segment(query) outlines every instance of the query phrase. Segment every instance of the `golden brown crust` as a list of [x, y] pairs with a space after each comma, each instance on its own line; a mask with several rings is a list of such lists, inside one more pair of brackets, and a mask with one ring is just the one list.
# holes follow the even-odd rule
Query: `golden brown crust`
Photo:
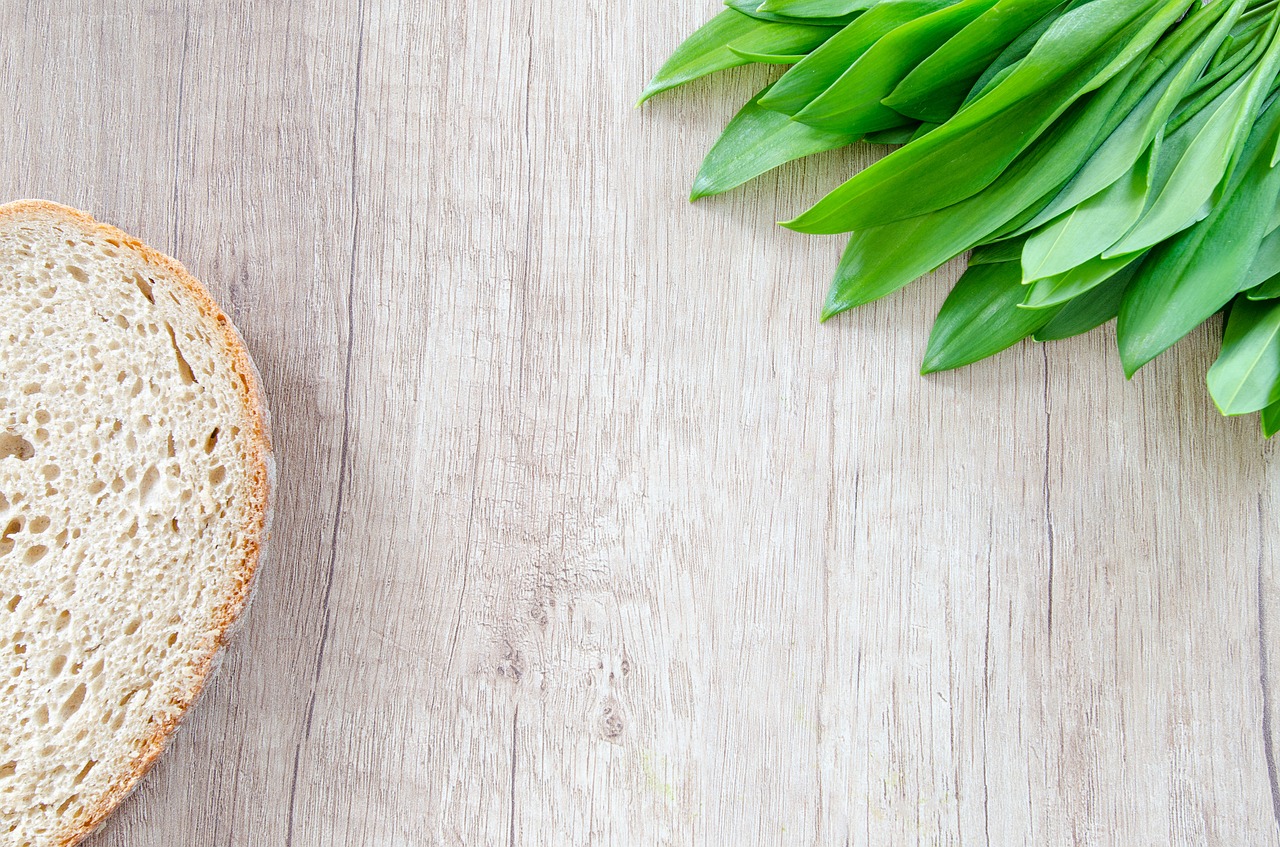
[[159, 252], [113, 226], [99, 222], [85, 212], [46, 200], [22, 200], [0, 205], [0, 221], [29, 218], [48, 218], [73, 223], [87, 232], [115, 240], [135, 251], [147, 264], [165, 271], [188, 292], [200, 313], [219, 329], [231, 358], [244, 413], [244, 427], [256, 448], [249, 473], [252, 490], [245, 535], [248, 540], [246, 556], [235, 565], [236, 589], [216, 617], [213, 642], [198, 663], [190, 690], [180, 693], [173, 702], [174, 710], [156, 725], [151, 735], [137, 744], [137, 757], [131, 770], [118, 776], [97, 806], [90, 809], [86, 817], [54, 842], [61, 847], [71, 847], [96, 830], [128, 795], [159, 756], [202, 689], [250, 597], [261, 554], [269, 533], [274, 469], [267, 407], [258, 374], [238, 332], [204, 287], [180, 262]]

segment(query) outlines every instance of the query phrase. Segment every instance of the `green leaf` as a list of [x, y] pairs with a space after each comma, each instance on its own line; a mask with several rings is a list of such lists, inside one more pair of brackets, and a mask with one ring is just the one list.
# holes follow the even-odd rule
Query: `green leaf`
[[913, 68], [994, 4], [997, 0], [960, 0], [952, 5], [922, 16], [899, 27], [886, 35], [870, 48], [835, 82], [794, 116], [797, 121], [828, 130], [859, 134], [899, 125], [903, 122], [903, 115], [881, 103]]
[[910, 142], [921, 125], [913, 121], [903, 126], [890, 128], [866, 134], [864, 140], [871, 144], [896, 145], [902, 145]]
[[858, 137], [825, 132], [794, 122], [784, 115], [759, 107], [759, 99], [769, 91], [767, 87], [748, 102], [729, 124], [704, 161], [693, 187], [692, 199], [723, 193], [787, 162], [817, 153], [849, 145], [857, 141]]
[[1062, 274], [1037, 280], [1029, 289], [1025, 303], [1028, 308], [1039, 309], [1061, 304], [1079, 297], [1126, 270], [1132, 275], [1143, 252], [1109, 259], [1095, 258]]
[[809, 53], [839, 30], [829, 27], [764, 22], [727, 8], [682, 43], [649, 83], [639, 100], [640, 104], [655, 95], [715, 72], [747, 64], [748, 60], [734, 52], [733, 47], [747, 52], [786, 53]]
[[1136, 262], [1099, 285], [1063, 305], [1055, 317], [1034, 335], [1035, 339], [1042, 342], [1065, 339], [1086, 333], [1117, 317], [1124, 293], [1138, 266]]
[[1254, 300], [1267, 300], [1280, 298], [1280, 274], [1277, 274], [1246, 292], [1249, 299]]
[[847, 9], [848, 3], [826, 4], [825, 8], [813, 7], [822, 14], [785, 14], [764, 9], [754, 0], [725, 0], [725, 5], [731, 9], [762, 21], [784, 23], [799, 23], [815, 25], [845, 26], [858, 16], [861, 10], [857, 9], [851, 10]]
[[731, 45], [729, 49], [738, 56], [750, 63], [761, 64], [793, 65], [804, 59], [807, 54], [782, 54], [751, 52], [735, 47]]
[[[1273, 18], [1269, 31], [1271, 40], [1261, 61], [1254, 70], [1232, 86], [1225, 88], [1206, 110], [1211, 112], [1159, 190], [1153, 187], [1148, 208], [1133, 229], [1103, 255], [1117, 255], [1147, 248], [1169, 237], [1204, 217], [1237, 163], [1264, 99], [1274, 83], [1280, 64], [1280, 43]], [[1158, 169], [1156, 185], [1160, 185], [1159, 175], [1167, 171], [1163, 166]], [[1269, 170], [1274, 143], [1265, 163]], [[1171, 138], [1167, 151], [1175, 146]], [[1200, 122], [1198, 117], [1188, 127]]]
[[[1211, 396], [1224, 415], [1238, 415], [1259, 411], [1280, 401], [1280, 301], [1256, 302], [1241, 298], [1234, 303], [1227, 325], [1220, 356], [1208, 372], [1207, 380]], [[1271, 150], [1267, 150], [1268, 165]]]
[[1261, 427], [1264, 437], [1269, 439], [1275, 435], [1277, 431], [1280, 431], [1280, 402], [1271, 405], [1262, 410], [1261, 417]]
[[874, 44], [893, 30], [922, 16], [955, 3], [959, 0], [884, 0], [840, 31], [785, 74], [760, 104], [766, 108], [794, 116], [838, 79]]
[[1075, 100], [1131, 65], [1189, 5], [1188, 0], [1176, 0], [1152, 15], [1154, 3], [1135, 3], [1131, 0], [1094, 0], [1058, 19], [1033, 50], [1001, 84], [966, 107], [946, 124], [861, 172], [786, 226], [805, 233], [830, 234], [876, 226], [922, 214], [965, 200], [994, 182], [1013, 160], [1053, 123]]
[[1046, 30], [1055, 18], [1050, 13], [1065, 6], [1062, 0], [1002, 0], [972, 22], [911, 71], [884, 101], [885, 105], [899, 112], [921, 120], [942, 123], [958, 110], [966, 95], [985, 70], [1018, 36], [1041, 20]]
[[1020, 261], [1023, 248], [1025, 243], [1025, 239], [1015, 239], [996, 242], [975, 247], [969, 259], [969, 265], [990, 264], [1014, 261]]
[[1264, 285], [1280, 274], [1280, 230], [1273, 230], [1264, 237], [1250, 267], [1241, 284], [1241, 289], [1251, 289], [1247, 294], [1252, 299], [1271, 299], [1263, 289], [1276, 287]]
[[[1206, 216], [1211, 208], [1210, 202], [1221, 184], [1231, 159], [1236, 155], [1240, 138], [1247, 133], [1251, 122], [1242, 111], [1247, 102], [1248, 85], [1242, 82], [1224, 94], [1210, 111], [1198, 132], [1188, 138], [1184, 149], [1179, 149], [1172, 137], [1163, 149], [1162, 158], [1173, 161], [1172, 169], [1161, 166], [1159, 174], [1164, 178], [1151, 186], [1151, 198], [1146, 209], [1130, 230], [1103, 254], [1109, 256], [1146, 249], [1183, 230]], [[1175, 159], [1171, 154], [1182, 153]]]
[[1033, 311], [1017, 308], [1024, 295], [1018, 262], [972, 266], [961, 278], [944, 303], [933, 328], [921, 372], [927, 374], [966, 366], [995, 354], [1034, 334], [1054, 317], [1056, 310]]
[[1149, 154], [1142, 158], [1127, 175], [1028, 237], [1022, 256], [1023, 275], [1026, 282], [1062, 276], [1100, 256], [1116, 233], [1126, 231], [1137, 219], [1144, 207], [1150, 182], [1150, 168], [1151, 158]]
[[963, 101], [961, 108], [980, 98], [994, 88], [1013, 72], [1016, 68], [1031, 52], [1044, 34], [1064, 15], [1087, 0], [1070, 0], [1052, 11], [1020, 35], [1002, 51], [978, 78]]
[[834, 18], [852, 15], [875, 6], [879, 0], [766, 0], [758, 8], [759, 12], [794, 18]]
[[1280, 100], [1273, 99], [1248, 138], [1241, 166], [1234, 173], [1221, 200], [1208, 217], [1155, 249], [1126, 293], [1119, 317], [1118, 338], [1122, 361], [1130, 377], [1235, 297], [1256, 255], [1280, 193], [1280, 169], [1271, 169], [1269, 162], [1280, 128]]

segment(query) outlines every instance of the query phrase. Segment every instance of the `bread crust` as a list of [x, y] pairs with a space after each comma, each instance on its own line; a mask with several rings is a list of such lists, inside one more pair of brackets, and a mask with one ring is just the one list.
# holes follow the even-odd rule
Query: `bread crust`
[[89, 808], [85, 818], [54, 837], [56, 847], [72, 847], [95, 831], [131, 792], [160, 755], [205, 686], [252, 597], [256, 574], [270, 533], [272, 517], [271, 501], [275, 485], [275, 466], [270, 435], [270, 418], [259, 374], [238, 331], [205, 288], [180, 262], [163, 254], [117, 228], [98, 221], [85, 212], [46, 200], [29, 199], [0, 204], [0, 222], [44, 218], [75, 226], [97, 237], [114, 239], [135, 252], [149, 266], [165, 271], [184, 289], [202, 316], [218, 329], [231, 356], [230, 366], [237, 377], [235, 388], [241, 402], [241, 426], [254, 448], [247, 471], [251, 487], [250, 502], [244, 530], [246, 550], [243, 560], [232, 563], [236, 588], [215, 617], [213, 641], [195, 666], [192, 684], [171, 701], [172, 711], [155, 725], [153, 733], [136, 745], [133, 768], [117, 776], [97, 805]]

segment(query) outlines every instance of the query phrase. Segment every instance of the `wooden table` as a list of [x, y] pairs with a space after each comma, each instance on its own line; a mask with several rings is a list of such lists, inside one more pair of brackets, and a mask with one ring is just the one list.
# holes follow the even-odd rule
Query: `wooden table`
[[1201, 384], [1212, 353], [1206, 329], [1126, 384], [1108, 331], [1047, 347], [1027, 346], [953, 375], [916, 376], [931, 319], [958, 267], [824, 327], [815, 316], [841, 244], [772, 228], [877, 154], [864, 148], [789, 168], [731, 196], [690, 206], [683, 198], [705, 148], [767, 70], [734, 72], [632, 110], [642, 83], [685, 33], [715, 12], [715, 3], [554, 0], [64, 3], [0, 3], [5, 123], [0, 196], [42, 196], [86, 208], [182, 259], [207, 283], [244, 332], [271, 395], [281, 471], [274, 552], [241, 638], [174, 746], [92, 845], [247, 845], [1277, 845], [1280, 658], [1280, 490], [1254, 421], [1219, 419]]

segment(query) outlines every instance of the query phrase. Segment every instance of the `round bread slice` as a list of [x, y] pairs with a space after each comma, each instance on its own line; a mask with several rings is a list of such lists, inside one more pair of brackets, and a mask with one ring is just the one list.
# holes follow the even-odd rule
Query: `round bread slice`
[[258, 378], [239, 335], [205, 289], [177, 262], [77, 210], [39, 200], [0, 205], [0, 844], [13, 847], [75, 844], [98, 826], [152, 764], [203, 686], [247, 601], [269, 524], [273, 469], [266, 411]]

